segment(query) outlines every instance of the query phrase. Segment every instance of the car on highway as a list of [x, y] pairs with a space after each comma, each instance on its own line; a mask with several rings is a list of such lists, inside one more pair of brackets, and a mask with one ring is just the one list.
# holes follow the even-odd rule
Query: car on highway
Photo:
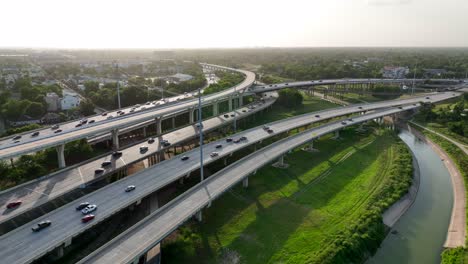
[[361, 106], [359, 106], [358, 109], [363, 109], [363, 107]]
[[105, 161], [101, 163], [101, 167], [106, 167], [111, 165], [113, 163], [110, 161]]
[[13, 137], [13, 140], [17, 140], [21, 139], [22, 136], [20, 135]]
[[53, 130], [57, 129], [61, 126], [57, 125], [54, 125], [50, 128]]
[[87, 215], [83, 217], [82, 217], [81, 221], [84, 223], [86, 223], [94, 219], [95, 217], [95, 215], [91, 214], [89, 214]]
[[319, 118], [321, 116], [317, 114], [317, 115], [314, 116], [317, 118]]
[[351, 118], [349, 118], [348, 121], [352, 122], [355, 121]]
[[398, 106], [399, 109], [403, 109], [403, 107], [402, 106]]
[[37, 232], [45, 228], [50, 226], [51, 225], [51, 221], [49, 220], [45, 220], [47, 221], [42, 221], [37, 224], [36, 226], [32, 227], [32, 230], [33, 232]]
[[242, 142], [243, 141], [247, 140], [247, 137], [245, 136], [243, 136], [239, 138]]
[[265, 130], [265, 131], [271, 128], [267, 125], [263, 125], [263, 130]]
[[109, 115], [109, 117], [108, 115], [106, 119], [109, 119], [107, 120], [112, 119], [113, 119], [113, 115]]
[[140, 146], [139, 150], [141, 151], [139, 152], [144, 152], [148, 151], [148, 147], [144, 145], [142, 145], [143, 146]]
[[168, 140], [164, 139], [163, 138], [160, 142], [163, 147], [167, 147], [171, 145], [171, 144]]
[[82, 214], [84, 214], [85, 215], [90, 213], [96, 210], [97, 209], [97, 205], [93, 204], [89, 205], [83, 209], [81, 210]]
[[426, 99], [430, 99], [430, 97], [426, 97]]
[[95, 170], [95, 174], [100, 174], [104, 172], [104, 169], [100, 168], [99, 168]]
[[222, 115], [226, 118], [229, 118], [229, 115], [227, 114]]
[[91, 121], [90, 119], [88, 123], [90, 124], [95, 122], [95, 120], [93, 118]]
[[150, 144], [154, 143], [155, 141], [155, 139], [154, 138], [150, 138], [150, 140], [149, 138], [147, 142]]
[[15, 208], [21, 205], [22, 203], [22, 201], [18, 200], [16, 201], [11, 202], [6, 205], [6, 208], [9, 209]]
[[125, 192], [130, 192], [134, 190], [135, 190], [136, 187], [134, 185], [130, 185], [125, 188]]
[[132, 113], [135, 112], [135, 108], [133, 108], [128, 112]]
[[104, 112], [100, 115], [103, 116], [107, 116], [108, 113], [106, 112]]
[[243, 113], [247, 112], [244, 108], [242, 111]]
[[185, 161], [189, 159], [189, 157], [188, 156], [184, 156], [180, 159], [183, 161]]
[[112, 153], [112, 157], [117, 158], [122, 156], [122, 152], [120, 151], [115, 151]]
[[222, 148], [222, 144], [218, 144], [214, 147], [217, 149], [218, 149]]
[[56, 129], [54, 133], [59, 133], [63, 131], [61, 129], [57, 129], [57, 131]]
[[234, 117], [235, 117], [235, 114], [232, 114], [229, 116]]
[[210, 157], [213, 157], [211, 158], [219, 156], [219, 153], [217, 152], [212, 152], [211, 154], [210, 152]]
[[40, 133], [41, 132], [37, 131], [33, 133], [32, 132], [31, 137], [35, 137], [39, 135]]
[[84, 203], [80, 203], [76, 208], [77, 211], [79, 211], [85, 208], [91, 204], [88, 202], [82, 202]]
[[18, 140], [17, 140], [13, 142], [14, 144], [19, 143], [21, 142]]
[[344, 121], [341, 122], [342, 125], [346, 125], [347, 123]]
[[76, 127], [81, 127], [82, 125], [83, 124], [79, 123], [74, 126]]
[[122, 113], [122, 110], [118, 110], [116, 113], [118, 114]]
[[270, 134], [274, 132], [270, 127], [268, 130], [267, 128], [267, 132]]
[[234, 140], [231, 138], [226, 138], [226, 142], [232, 142]]
[[240, 143], [242, 141], [240, 139], [236, 139], [232, 141], [235, 143]]
[[81, 120], [80, 121], [81, 124], [85, 124], [88, 123], [88, 119], [85, 118]]

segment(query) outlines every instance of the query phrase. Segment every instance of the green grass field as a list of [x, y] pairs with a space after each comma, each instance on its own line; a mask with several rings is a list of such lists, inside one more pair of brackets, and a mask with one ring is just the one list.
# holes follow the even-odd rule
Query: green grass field
[[378, 136], [374, 134], [359, 135], [349, 128], [341, 133], [343, 139], [337, 141], [325, 136], [314, 145], [321, 151], [317, 153], [309, 153], [298, 150], [288, 154], [285, 161], [291, 165], [288, 169], [277, 169], [269, 166], [260, 170], [249, 179], [249, 188], [236, 187], [222, 196], [204, 211], [204, 219], [202, 223], [190, 222], [180, 229], [177, 234], [163, 242], [162, 257], [163, 263], [314, 263], [318, 254], [327, 249], [328, 244], [323, 241], [330, 241], [334, 236], [357, 220], [368, 205], [371, 196], [378, 191], [387, 177], [394, 155], [392, 144], [396, 142], [395, 137], [385, 134]]

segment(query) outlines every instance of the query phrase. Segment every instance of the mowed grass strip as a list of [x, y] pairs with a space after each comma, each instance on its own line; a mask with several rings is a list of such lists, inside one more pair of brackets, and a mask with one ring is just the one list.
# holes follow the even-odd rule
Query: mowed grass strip
[[341, 132], [342, 140], [335, 140], [325, 137], [314, 144], [321, 152], [311, 153], [298, 150], [286, 156], [285, 161], [290, 165], [288, 169], [279, 169], [269, 166], [260, 170], [249, 178], [249, 187], [245, 189], [238, 186], [215, 201], [210, 208], [204, 210], [204, 219], [202, 223], [191, 222], [180, 231], [178, 236], [163, 244], [162, 257], [163, 263], [221, 263], [228, 258], [233, 259], [240, 258], [241, 263], [313, 263], [316, 255], [328, 245], [322, 243], [357, 219], [368, 204], [368, 199], [381, 185], [385, 178], [393, 157], [392, 148], [395, 138], [386, 134], [378, 136], [373, 134], [359, 135], [349, 128]]

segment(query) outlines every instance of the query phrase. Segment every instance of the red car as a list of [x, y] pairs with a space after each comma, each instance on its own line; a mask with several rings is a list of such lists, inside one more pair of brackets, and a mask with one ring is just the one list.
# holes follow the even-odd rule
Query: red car
[[95, 215], [91, 214], [85, 216], [80, 220], [84, 223], [86, 223], [90, 221], [95, 218]]
[[22, 201], [16, 201], [8, 203], [6, 207], [9, 209], [15, 208], [22, 204]]

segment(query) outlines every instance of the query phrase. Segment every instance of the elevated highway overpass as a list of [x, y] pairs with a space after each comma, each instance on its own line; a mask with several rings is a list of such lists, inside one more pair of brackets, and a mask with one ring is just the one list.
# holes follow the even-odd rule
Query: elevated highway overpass
[[[114, 160], [110, 153], [92, 160], [62, 170], [4, 191], [0, 192], [0, 234], [4, 233], [28, 220], [35, 216], [43, 214], [54, 208], [47, 205], [51, 202], [79, 189], [85, 187], [114, 173], [126, 174], [126, 169], [129, 165], [145, 159], [151, 164], [161, 159], [160, 155], [164, 150], [160, 143], [161, 138], [156, 137], [154, 144], [141, 143], [149, 147], [147, 152], [141, 153], [139, 149], [140, 143], [122, 150], [123, 156]], [[428, 99], [422, 96], [403, 100], [394, 100], [362, 105], [354, 105], [342, 108], [324, 110], [319, 118], [310, 119], [315, 113], [291, 118], [297, 122], [297, 126], [302, 126], [306, 122], [317, 122], [343, 115], [351, 114], [362, 111], [367, 111], [405, 104], [416, 103], [422, 101], [441, 100], [452, 97], [454, 94], [436, 94]], [[164, 139], [169, 140], [173, 146], [184, 142], [197, 135], [196, 127], [189, 126], [165, 135]], [[253, 103], [254, 110], [246, 106], [234, 112], [238, 118], [244, 117], [270, 106], [275, 99], [268, 97], [265, 103]], [[234, 120], [231, 116], [226, 118], [223, 115], [203, 121], [205, 133]], [[101, 167], [101, 163], [105, 161], [113, 161], [112, 165], [101, 174], [95, 175], [94, 170]], [[7, 209], [4, 205], [20, 199], [24, 204], [14, 210]]]
[[[54, 173], [26, 183], [0, 192], [0, 234], [4, 233], [15, 225], [19, 225], [25, 221], [20, 221], [19, 217], [25, 214], [31, 213], [32, 209], [40, 209], [41, 213], [48, 210], [42, 206], [80, 188], [83, 188], [97, 181], [105, 179], [109, 175], [117, 173], [127, 174], [126, 170], [129, 165], [140, 161], [147, 160], [150, 166], [156, 162], [162, 160], [162, 156], [168, 148], [177, 146], [190, 140], [198, 135], [198, 130], [195, 125], [190, 125], [171, 132], [161, 137], [154, 137], [155, 143], [149, 144], [146, 140], [121, 150], [122, 156], [117, 159], [113, 158], [111, 152], [91, 160], [72, 166], [66, 168]], [[203, 121], [203, 131], [206, 133], [245, 117], [249, 116], [270, 106], [274, 103], [276, 97], [269, 97], [262, 102], [256, 102], [245, 106], [234, 111], [223, 114]], [[111, 166], [107, 167], [104, 173], [96, 175], [94, 170], [101, 167], [103, 161], [112, 161]], [[21, 206], [13, 210], [5, 208], [7, 203], [18, 200], [22, 200]], [[171, 147], [164, 147], [161, 143], [162, 138], [171, 142]], [[148, 151], [142, 153], [139, 148], [142, 144], [148, 147]], [[11, 220], [15, 221], [10, 225], [5, 227], [1, 224]], [[227, 113], [228, 117], [223, 116]], [[234, 118], [230, 115], [236, 115]]]
[[[413, 83], [418, 84], [425, 83], [429, 79], [378, 79], [374, 78], [372, 79], [343, 79], [321, 80], [300, 81], [284, 83], [273, 84], [267, 85], [261, 85], [253, 86], [248, 89], [249, 92], [258, 93], [278, 90], [288, 88], [304, 88], [322, 86], [326, 86], [333, 87], [329, 89], [331, 90], [338, 91], [337, 86], [345, 87], [340, 90], [359, 91], [358, 89], [351, 89], [348, 87], [353, 87], [359, 85], [367, 85], [367, 90], [365, 89], [360, 92], [365, 93], [370, 93], [369, 86], [377, 84], [394, 84], [403, 85], [401, 84], [412, 85]], [[444, 81], [452, 83], [458, 87], [461, 81], [457, 80], [447, 79], [449, 80], [433, 79], [439, 81]], [[431, 78], [429, 81], [433, 81]], [[408, 90], [412, 90], [409, 87]]]
[[[79, 262], [80, 264], [87, 263], [134, 263], [138, 263], [140, 256], [146, 253], [190, 218], [195, 215], [201, 221], [201, 210], [218, 197], [238, 183], [242, 181], [245, 188], [248, 184], [248, 176], [266, 165], [281, 157], [291, 150], [301, 146], [321, 136], [341, 129], [377, 118], [416, 108], [418, 106], [410, 105], [397, 108], [382, 110], [353, 118], [352, 122], [346, 121], [346, 124], [342, 124], [341, 120], [310, 129], [293, 136], [280, 140], [251, 154], [232, 164], [211, 176], [206, 180], [193, 187], [150, 215]], [[275, 130], [275, 126], [270, 126]]]
[[[98, 116], [89, 117], [88, 120], [94, 119], [96, 122], [80, 127], [75, 127], [78, 121], [69, 122], [60, 125], [62, 132], [57, 133], [49, 128], [37, 130], [40, 134], [33, 138], [30, 133], [22, 134], [23, 137], [16, 144], [13, 138], [16, 135], [0, 140], [0, 159], [6, 159], [51, 147], [58, 146], [59, 160], [60, 168], [65, 166], [63, 153], [65, 144], [72, 141], [84, 138], [91, 137], [112, 131], [114, 143], [118, 143], [118, 130], [147, 121], [152, 120], [157, 121], [159, 126], [163, 118], [170, 117], [182, 113], [189, 112], [192, 120], [193, 120], [195, 109], [198, 104], [198, 99], [191, 99], [157, 107], [152, 103], [153, 108], [145, 109], [146, 105], [142, 106], [133, 113], [129, 113], [130, 108], [124, 109], [125, 115], [118, 117], [115, 110], [106, 116]], [[245, 75], [245, 79], [239, 84], [231, 88], [211, 95], [203, 96], [203, 105], [210, 105], [228, 99], [232, 110], [232, 98], [239, 98], [241, 101], [243, 91], [254, 83], [255, 79], [255, 74], [248, 71], [234, 69], [226, 67], [208, 64], [202, 64], [203, 66], [215, 69], [235, 71]], [[107, 119], [109, 115], [116, 116], [111, 119]]]
[[[0, 237], [0, 245], [9, 245], [0, 249], [0, 258], [7, 263], [29, 263], [58, 247], [70, 244], [73, 238], [112, 215], [129, 206], [136, 203], [145, 197], [171, 183], [181, 178], [186, 177], [192, 172], [199, 169], [199, 149], [194, 149], [183, 154], [191, 158], [187, 161], [182, 161], [177, 157], [159, 163], [152, 167], [104, 187], [79, 199], [74, 204], [70, 203], [59, 208]], [[371, 104], [366, 104], [362, 106], [351, 106], [311, 113], [269, 124], [274, 130], [274, 134], [269, 134], [260, 127], [247, 130], [237, 134], [233, 137], [247, 136], [248, 140], [241, 143], [226, 143], [224, 139], [209, 143], [204, 146], [204, 163], [208, 164], [216, 160], [227, 157], [236, 151], [257, 143], [274, 135], [285, 132], [291, 129], [339, 116], [362, 112], [382, 108], [406, 104], [416, 104], [409, 107], [397, 108], [388, 111], [392, 112], [380, 112], [380, 116], [398, 112], [418, 106], [418, 101], [435, 102], [452, 98], [461, 94], [455, 93], [440, 93], [431, 95], [428, 100], [424, 97]], [[80, 219], [80, 213], [75, 211], [75, 205], [85, 201], [96, 203], [99, 207], [96, 213], [96, 219], [87, 224], [81, 224]], [[30, 228], [42, 220], [51, 220], [53, 225], [37, 234], [31, 232]], [[213, 159], [208, 155], [214, 151], [217, 144], [223, 144], [222, 150], [218, 150], [219, 156]], [[123, 191], [127, 185], [135, 185], [138, 189], [128, 194]], [[376, 116], [366, 116], [372, 119]], [[333, 131], [339, 127], [333, 127]]]

